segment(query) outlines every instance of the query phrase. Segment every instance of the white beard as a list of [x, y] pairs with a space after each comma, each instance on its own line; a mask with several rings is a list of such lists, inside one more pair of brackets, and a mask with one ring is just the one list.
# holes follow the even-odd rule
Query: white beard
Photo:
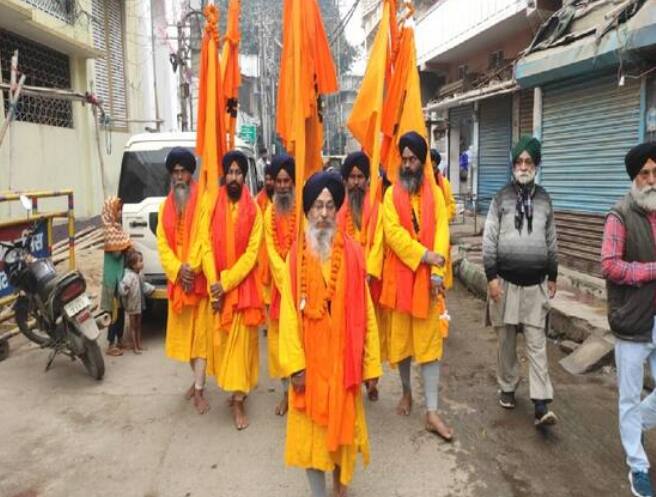
[[635, 181], [632, 184], [631, 190], [631, 194], [635, 202], [643, 209], [649, 212], [653, 212], [656, 211], [656, 187], [646, 186], [640, 190]]
[[513, 176], [516, 182], [521, 185], [525, 185], [530, 183], [534, 181], [536, 176], [537, 170], [532, 170], [534, 171], [528, 172], [513, 171]]
[[332, 246], [333, 241], [336, 230], [336, 226], [333, 221], [330, 227], [322, 228], [316, 227], [316, 225], [310, 225], [306, 233], [307, 241], [312, 252], [317, 255], [322, 262], [326, 262], [331, 256]]
[[190, 194], [190, 190], [189, 185], [183, 182], [179, 182], [174, 184], [174, 197], [176, 208], [178, 215], [182, 215], [184, 213]]

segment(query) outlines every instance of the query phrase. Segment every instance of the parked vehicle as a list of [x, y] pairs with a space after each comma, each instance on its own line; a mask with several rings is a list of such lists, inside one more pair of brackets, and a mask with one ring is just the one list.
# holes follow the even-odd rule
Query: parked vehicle
[[92, 315], [90, 300], [86, 293], [86, 282], [84, 277], [79, 271], [71, 271], [63, 275], [58, 275], [51, 261], [46, 258], [36, 258], [31, 255], [32, 237], [38, 226], [36, 223], [32, 228], [23, 233], [23, 237], [12, 243], [0, 242], [4, 254], [0, 258], [11, 285], [20, 292], [14, 305], [15, 319], [21, 333], [42, 348], [51, 349], [46, 371], [50, 368], [56, 355], [62, 353], [73, 359], [80, 359], [89, 374], [96, 380], [100, 380], [104, 377], [105, 367], [103, 357], [97, 341], [101, 328], [107, 327], [111, 317], [106, 313], [96, 316]]
[[[126, 144], [123, 156], [117, 196], [123, 201], [123, 212], [122, 216], [123, 226], [129, 234], [136, 249], [142, 252], [144, 259], [144, 278], [157, 288], [152, 298], [166, 299], [166, 278], [162, 269], [157, 249], [156, 233], [159, 209], [170, 189], [169, 177], [165, 167], [165, 160], [168, 153], [173, 147], [182, 146], [195, 153], [196, 134], [192, 132], [177, 132], [173, 133], [147, 133], [132, 136]], [[257, 190], [257, 182], [255, 166], [255, 154], [252, 146], [236, 137], [234, 146], [247, 155], [249, 162], [249, 172], [245, 183], [254, 194]], [[201, 169], [201, 160], [197, 156], [198, 165], [196, 172], [196, 177]]]

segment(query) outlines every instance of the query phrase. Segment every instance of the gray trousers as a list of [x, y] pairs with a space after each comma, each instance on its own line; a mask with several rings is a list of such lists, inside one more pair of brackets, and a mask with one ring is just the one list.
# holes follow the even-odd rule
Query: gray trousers
[[[524, 324], [523, 329], [529, 363], [529, 382], [530, 398], [534, 400], [553, 400], [553, 389], [549, 375], [546, 345], [545, 329]], [[519, 384], [520, 377], [516, 346], [518, 328], [517, 324], [494, 327], [498, 337], [497, 378], [500, 389], [504, 392], [514, 392]]]

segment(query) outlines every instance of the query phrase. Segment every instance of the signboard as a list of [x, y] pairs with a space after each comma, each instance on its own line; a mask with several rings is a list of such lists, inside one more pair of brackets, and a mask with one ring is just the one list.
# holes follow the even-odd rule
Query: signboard
[[238, 133], [239, 137], [245, 141], [250, 144], [256, 144], [256, 135], [257, 127], [252, 124], [244, 124], [241, 125]]
[[[47, 236], [47, 225], [49, 221], [44, 222], [40, 222], [36, 232], [32, 236], [31, 253], [36, 257], [41, 258], [50, 256], [50, 249]], [[23, 238], [25, 231], [30, 228], [33, 224], [32, 222], [23, 222], [12, 226], [8, 226], [0, 228], [0, 241], [9, 243], [14, 242]], [[0, 297], [6, 297], [14, 292], [14, 288], [10, 285], [6, 274], [3, 267], [0, 273]], [[4, 247], [0, 247], [0, 260], [3, 260], [5, 254], [8, 249]]]

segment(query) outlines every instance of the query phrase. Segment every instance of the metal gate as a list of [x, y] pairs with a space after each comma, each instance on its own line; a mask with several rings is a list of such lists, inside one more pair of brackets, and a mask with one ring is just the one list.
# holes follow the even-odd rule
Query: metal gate
[[545, 87], [543, 94], [542, 152], [541, 183], [551, 195], [556, 215], [560, 254], [567, 265], [593, 273], [599, 272], [599, 258], [604, 216], [611, 206], [630, 189], [630, 182], [625, 170], [624, 157], [628, 149], [639, 142], [640, 112], [640, 82], [626, 78], [625, 86], [618, 86], [617, 75], [613, 74], [591, 75], [562, 81]]
[[479, 143], [478, 200], [479, 212], [486, 213], [489, 207], [489, 203], [496, 193], [507, 183], [510, 178], [511, 167], [510, 162], [510, 154], [512, 135], [512, 100], [510, 95], [483, 101], [480, 105]]

